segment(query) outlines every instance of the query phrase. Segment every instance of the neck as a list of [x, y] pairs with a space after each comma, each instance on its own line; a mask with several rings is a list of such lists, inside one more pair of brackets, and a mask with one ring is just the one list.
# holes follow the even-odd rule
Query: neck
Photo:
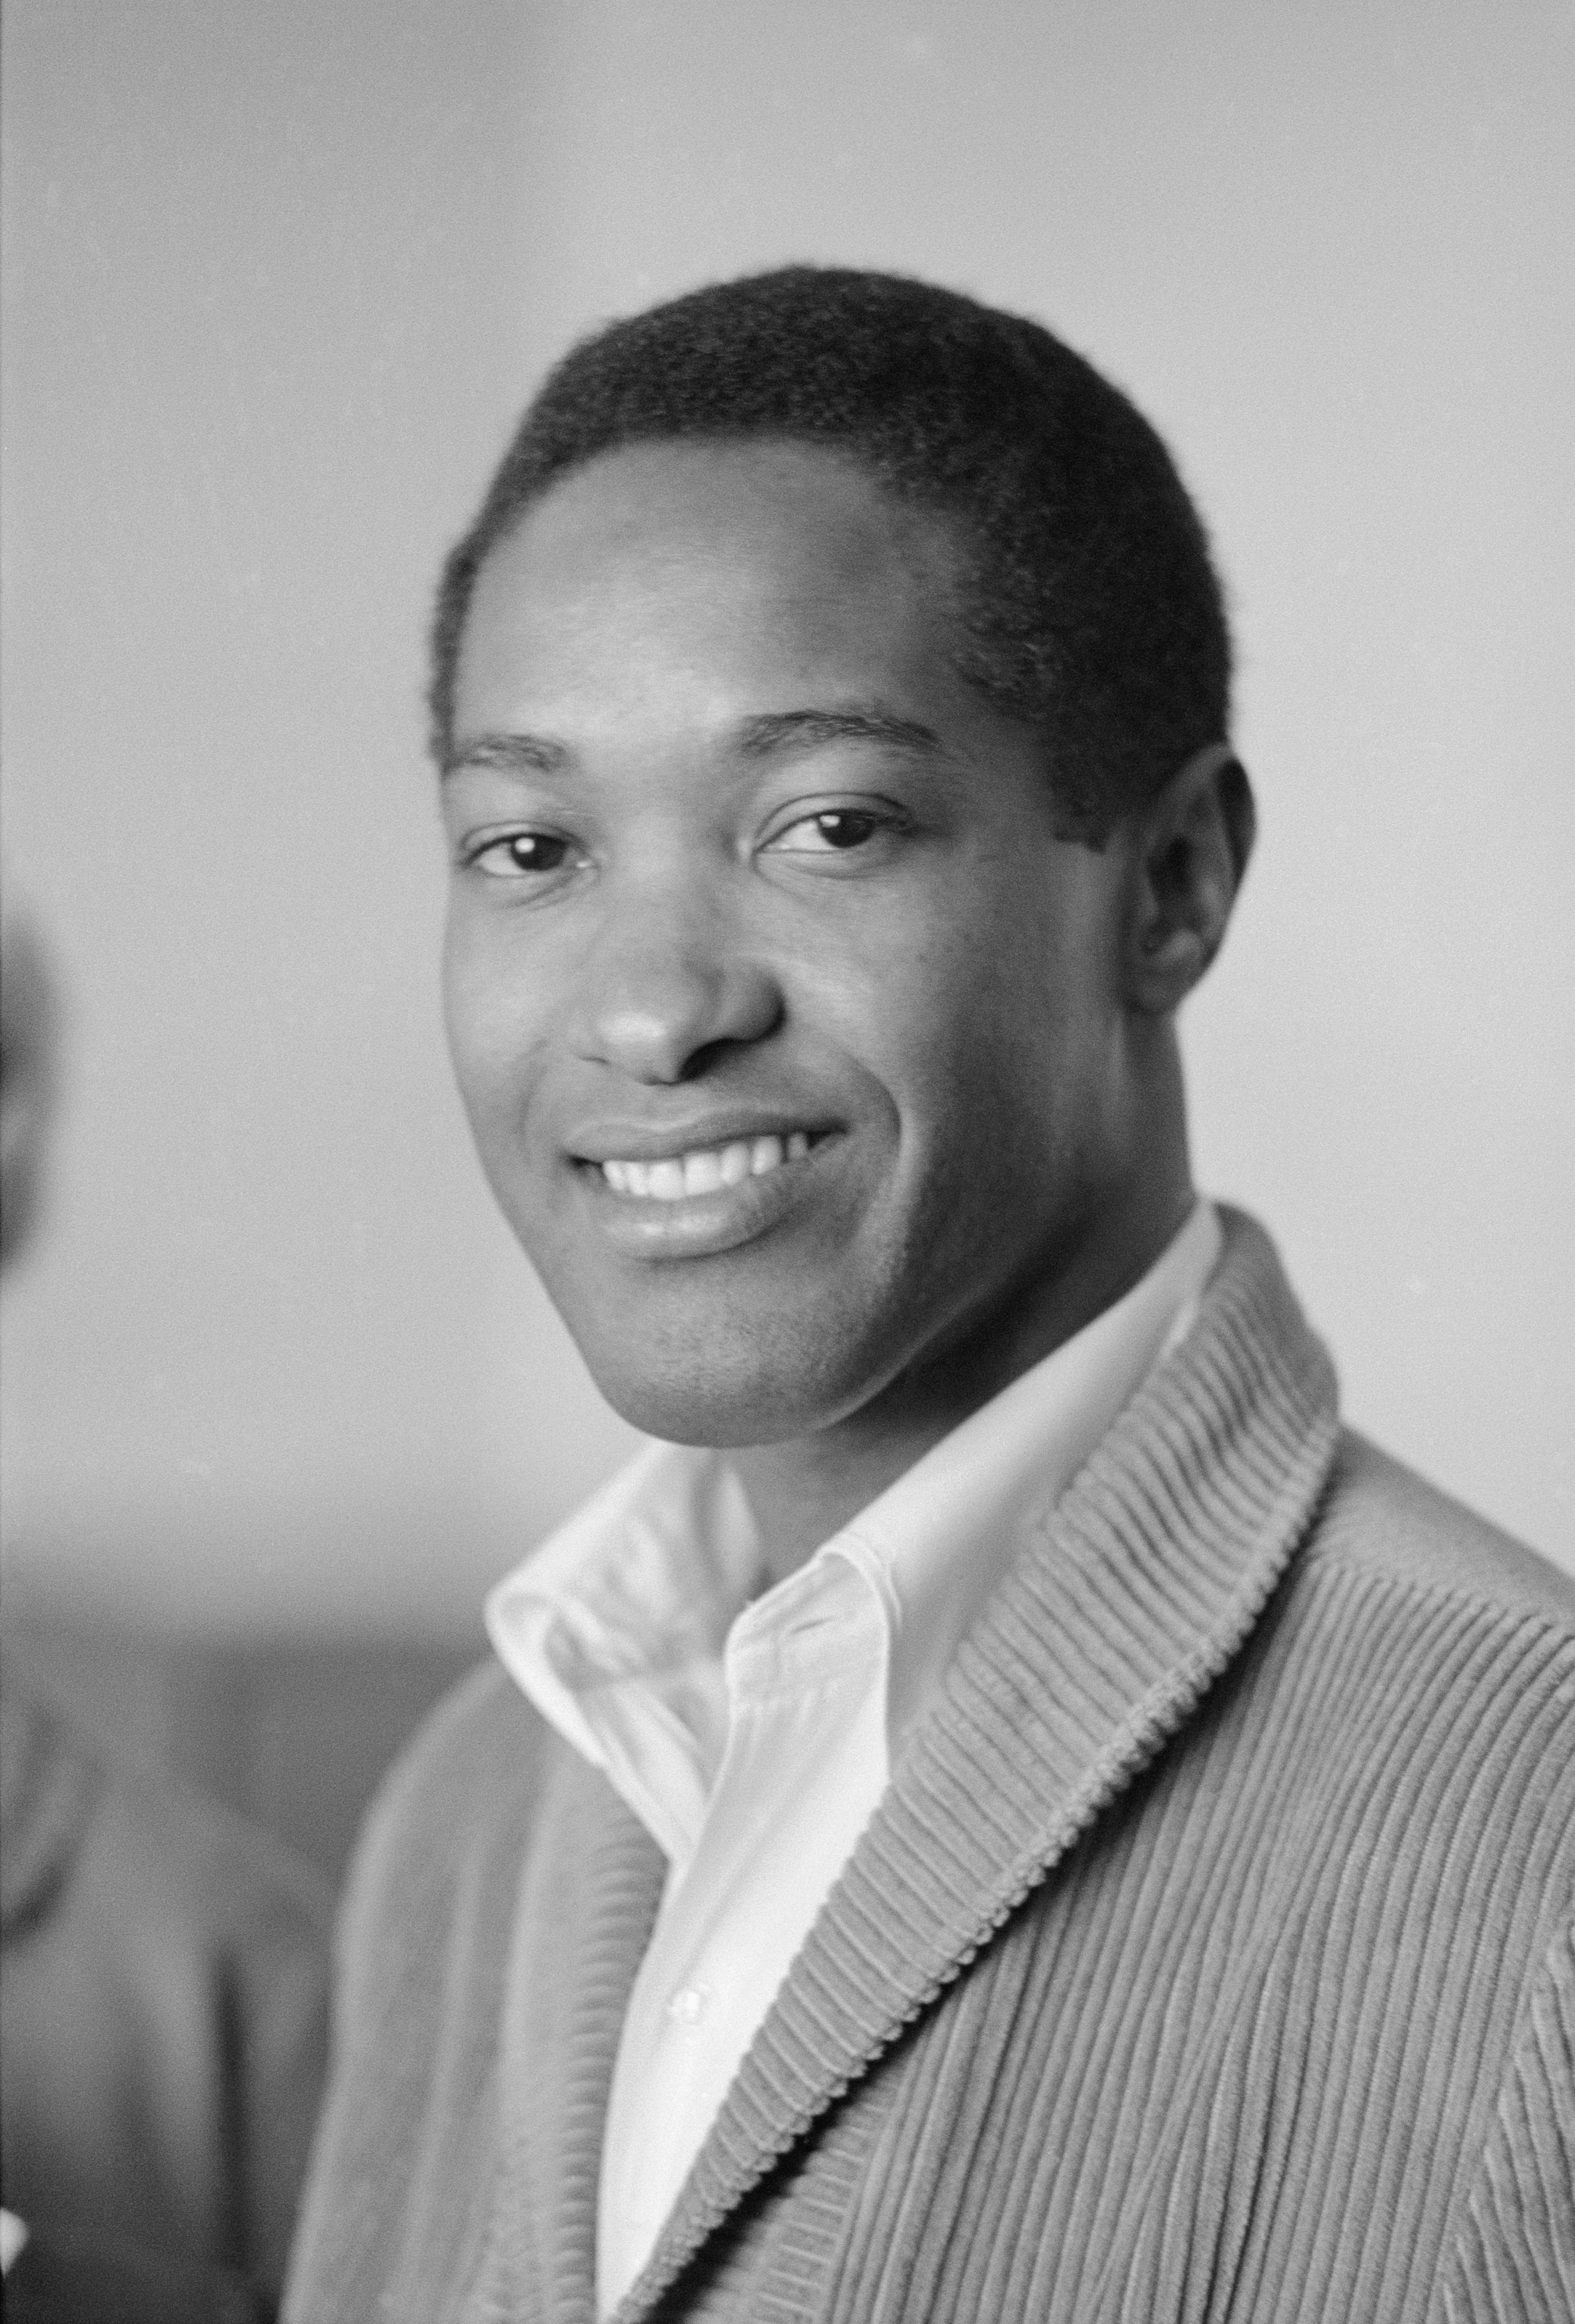
[[1160, 1171], [1151, 1151], [1139, 1179], [1106, 1202], [1068, 1245], [1048, 1250], [1042, 1268], [983, 1313], [964, 1316], [943, 1342], [907, 1364], [854, 1413], [799, 1439], [733, 1451], [729, 1456], [750, 1503], [773, 1581], [793, 1572], [943, 1438], [1026, 1371], [1064, 1344], [1138, 1283], [1184, 1222], [1193, 1200], [1184, 1139]]

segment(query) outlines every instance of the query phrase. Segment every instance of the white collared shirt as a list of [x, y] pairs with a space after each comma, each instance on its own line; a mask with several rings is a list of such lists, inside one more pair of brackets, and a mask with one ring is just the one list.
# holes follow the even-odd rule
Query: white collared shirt
[[487, 1625], [502, 1661], [538, 1709], [612, 1784], [664, 1851], [670, 1866], [659, 1915], [625, 2014], [603, 2137], [597, 2229], [597, 2303], [606, 2316], [636, 2279], [788, 1968], [881, 1795], [900, 1742], [930, 1705], [960, 1641], [1018, 1552], [1025, 1525], [1055, 1504], [1152, 1368], [1187, 1332], [1222, 1244], [1213, 1206], [1202, 1203], [1134, 1289], [953, 1430], [794, 1572], [772, 1587], [742, 1488], [721, 1453], [653, 1443], [491, 1594]]

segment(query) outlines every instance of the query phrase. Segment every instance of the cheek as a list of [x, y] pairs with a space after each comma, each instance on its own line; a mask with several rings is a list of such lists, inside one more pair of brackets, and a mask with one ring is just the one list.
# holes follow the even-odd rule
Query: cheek
[[1065, 1172], [1075, 1174], [1074, 1150], [1098, 1136], [1119, 1024], [1104, 1000], [1103, 980], [1077, 945], [1058, 943], [1037, 925], [1014, 930], [997, 923], [993, 939], [912, 964], [890, 1022], [892, 1082], [904, 1118], [904, 1138], [915, 1169], [935, 1178], [938, 1203], [974, 1213], [997, 1203], [996, 1228], [1009, 1234], [1017, 1210], [1036, 1189], [1046, 1194]]
[[469, 951], [457, 943], [451, 930], [445, 947], [443, 978], [443, 1012], [449, 1052], [458, 1086], [473, 1115], [488, 1076], [486, 1066], [494, 1042], [488, 1038], [490, 1015], [485, 982], [476, 973], [476, 964]]
[[474, 933], [451, 917], [444, 954], [443, 994], [446, 1030], [456, 1081], [479, 1139], [517, 1119], [534, 1075], [533, 1063], [540, 1036], [532, 1020], [530, 983], [499, 957], [497, 946], [478, 942]]

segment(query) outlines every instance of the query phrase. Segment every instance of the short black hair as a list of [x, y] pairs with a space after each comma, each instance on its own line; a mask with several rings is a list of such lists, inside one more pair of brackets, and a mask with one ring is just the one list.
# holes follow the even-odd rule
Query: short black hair
[[885, 273], [797, 265], [705, 288], [599, 330], [559, 361], [530, 406], [471, 526], [446, 560], [432, 632], [432, 742], [440, 764], [451, 754], [456, 668], [471, 595], [484, 558], [554, 481], [608, 450], [652, 441], [766, 438], [813, 443], [856, 457], [900, 500], [948, 520], [964, 563], [959, 668], [1000, 710], [1042, 729], [1052, 789], [1064, 830], [1096, 842], [1200, 748], [1226, 737], [1231, 642], [1205, 530], [1162, 439], [1123, 393], [1042, 326], [933, 285]]

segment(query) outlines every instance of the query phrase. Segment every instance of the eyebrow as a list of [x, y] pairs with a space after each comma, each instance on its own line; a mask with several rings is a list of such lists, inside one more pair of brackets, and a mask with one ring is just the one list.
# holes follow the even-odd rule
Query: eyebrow
[[[754, 715], [742, 723], [736, 738], [744, 756], [758, 760], [780, 752], [814, 750], [843, 740], [944, 754], [939, 734], [922, 723], [873, 708], [808, 709]], [[474, 767], [549, 774], [560, 773], [572, 763], [573, 753], [556, 741], [526, 733], [499, 732], [480, 735], [454, 755], [441, 770], [444, 778]]]
[[807, 750], [840, 741], [865, 742], [939, 753], [944, 748], [939, 736], [924, 724], [875, 709], [807, 710], [762, 715], [745, 721], [739, 737], [745, 754], [761, 758], [779, 751]]
[[440, 770], [444, 779], [468, 768], [489, 767], [546, 773], [559, 772], [568, 762], [571, 755], [565, 747], [548, 739], [523, 733], [502, 732], [479, 735], [447, 761]]

